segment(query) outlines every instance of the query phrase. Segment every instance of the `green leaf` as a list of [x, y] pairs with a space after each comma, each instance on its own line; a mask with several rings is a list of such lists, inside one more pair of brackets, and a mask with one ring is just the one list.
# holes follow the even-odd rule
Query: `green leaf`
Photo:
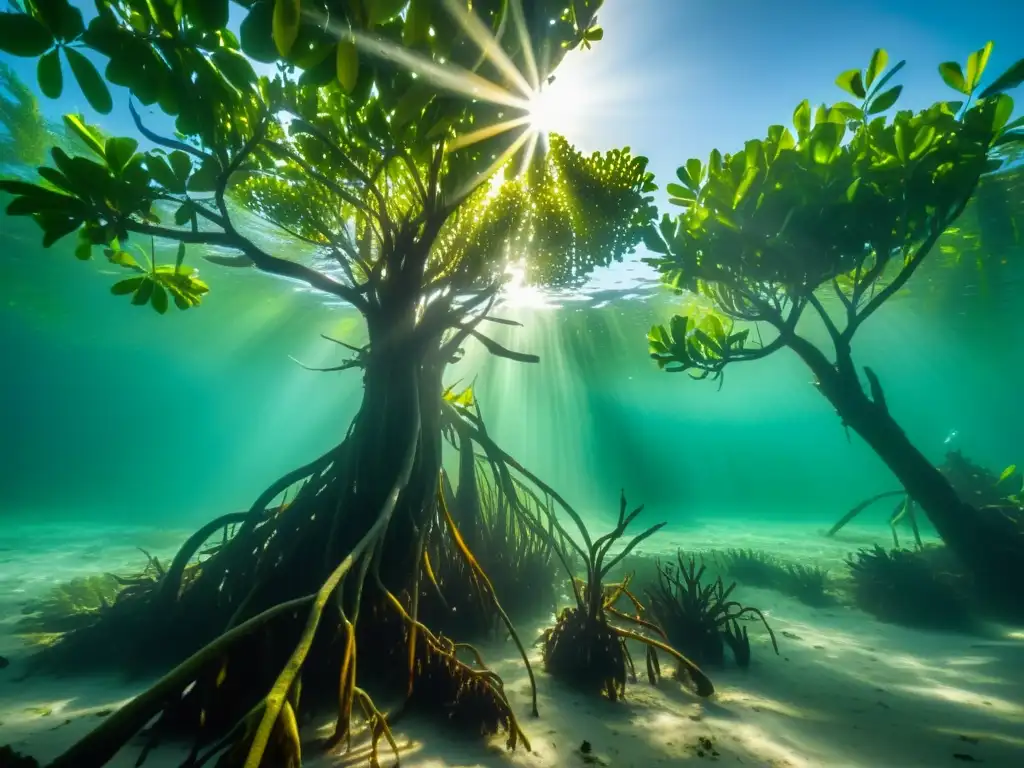
[[168, 157], [169, 162], [172, 169], [181, 186], [181, 192], [185, 191], [185, 186], [192, 171], [192, 161], [190, 156], [186, 153], [180, 150], [174, 150]]
[[212, 55], [212, 61], [230, 83], [241, 91], [246, 91], [256, 82], [257, 78], [252, 66], [246, 58], [233, 50], [226, 48], [218, 48]]
[[841, 88], [852, 95], [862, 99], [866, 96], [862, 75], [860, 69], [852, 69], [842, 73], [836, 78], [835, 83]]
[[108, 114], [112, 109], [112, 101], [110, 93], [104, 81], [92, 63], [83, 55], [74, 49], [65, 47], [64, 52], [77, 82], [90, 105], [98, 112], [102, 114]]
[[402, 34], [402, 40], [405, 46], [411, 47], [428, 40], [431, 23], [429, 9], [430, 0], [410, 0], [406, 14]]
[[211, 31], [221, 29], [228, 25], [229, 13], [229, 0], [185, 0], [184, 7], [189, 19], [193, 21], [199, 29]]
[[694, 200], [693, 192], [689, 189], [678, 184], [672, 183], [668, 183], [665, 188], [668, 193], [672, 197], [690, 201]]
[[0, 51], [21, 57], [39, 57], [54, 45], [54, 38], [50, 31], [39, 21], [27, 14], [18, 12], [1, 12], [0, 17]]
[[175, 262], [175, 273], [178, 274], [182, 273], [182, 267], [186, 252], [186, 246], [184, 242], [179, 242]]
[[872, 99], [867, 108], [867, 115], [873, 115], [883, 112], [891, 108], [897, 101], [903, 89], [903, 85], [897, 85], [880, 94]]
[[874, 51], [866, 73], [865, 86], [870, 87], [877, 77], [886, 67], [888, 60], [888, 53], [883, 49], [879, 48]]
[[75, 39], [84, 32], [85, 27], [81, 11], [73, 6], [68, 0], [33, 0], [41, 22], [61, 41], [70, 41]]
[[980, 97], [984, 99], [996, 94], [1010, 90], [1024, 83], [1024, 59], [1021, 59], [1009, 68], [985, 89], [981, 92]]
[[245, 54], [254, 60], [264, 63], [272, 63], [278, 60], [279, 56], [273, 34], [275, 10], [275, 0], [260, 0], [251, 6], [248, 14], [242, 22], [239, 28], [242, 48]]
[[144, 276], [138, 276], [125, 279], [118, 282], [111, 286], [111, 293], [115, 295], [125, 295], [134, 293], [141, 287], [144, 282], [148, 282], [148, 278]]
[[193, 206], [191, 201], [185, 201], [176, 211], [174, 215], [174, 221], [179, 226], [183, 226], [191, 220], [194, 213]]
[[909, 157], [912, 147], [907, 130], [902, 123], [897, 123], [895, 127], [894, 136], [896, 152], [898, 157], [901, 162], [906, 163]]
[[848, 120], [860, 121], [864, 121], [864, 112], [860, 107], [848, 102], [838, 102], [832, 105], [832, 110], [836, 111], [841, 115]]
[[937, 134], [936, 129], [934, 125], [925, 125], [918, 129], [914, 139], [914, 146], [910, 156], [912, 160], [916, 159], [929, 149], [934, 141]]
[[699, 187], [703, 180], [705, 170], [700, 159], [696, 158], [692, 158], [686, 161], [686, 165], [687, 171], [693, 183], [694, 187]]
[[976, 51], [969, 55], [967, 65], [966, 84], [969, 92], [973, 92], [979, 83], [987, 65], [993, 45], [993, 41], [989, 41], [983, 48]]
[[138, 146], [138, 141], [129, 137], [112, 137], [107, 140], [104, 151], [104, 156], [111, 171], [116, 175], [121, 173], [128, 164], [135, 153]]
[[1007, 124], [1013, 112], [1014, 106], [1013, 98], [1005, 94], [1000, 94], [996, 97], [992, 117], [992, 130], [996, 133], [1008, 128]]
[[81, 261], [86, 261], [91, 258], [93, 245], [85, 230], [82, 230], [79, 235], [78, 242], [74, 253], [76, 258]]
[[587, 41], [594, 42], [602, 40], [604, 35], [604, 30], [599, 26], [589, 28], [586, 32], [584, 36]]
[[168, 297], [166, 289], [159, 283], [153, 280], [153, 289], [150, 297], [152, 306], [155, 311], [160, 314], [165, 314], [168, 308]]
[[358, 52], [354, 43], [349, 40], [342, 40], [337, 44], [336, 53], [336, 70], [338, 80], [343, 90], [347, 93], [351, 93], [355, 88], [359, 72], [359, 63]]
[[1010, 477], [1015, 473], [1017, 468], [1016, 465], [1008, 465], [1003, 471], [997, 481], [997, 485], [1003, 482]]
[[273, 39], [277, 50], [281, 57], [286, 57], [291, 51], [297, 37], [301, 21], [301, 5], [300, 0], [275, 0], [273, 19]]
[[906, 64], [906, 60], [901, 60], [888, 71], [882, 77], [876, 84], [873, 89], [876, 93], [882, 90], [887, 84]]
[[962, 69], [959, 63], [955, 62], [945, 62], [939, 65], [939, 73], [946, 84], [953, 89], [965, 94], [969, 94], [970, 90], [967, 85]]
[[369, 21], [371, 27], [380, 25], [392, 20], [398, 16], [407, 4], [407, 0], [364, 0], [366, 15]]
[[103, 142], [99, 134], [86, 124], [80, 115], [66, 114], [63, 118], [65, 125], [74, 133], [96, 154], [100, 157], [105, 159], [105, 151]]
[[63, 90], [63, 73], [58, 49], [54, 48], [46, 53], [38, 60], [37, 69], [37, 78], [42, 92], [49, 98], [54, 99], [59, 98]]
[[211, 192], [216, 190], [219, 178], [222, 171], [219, 161], [212, 156], [207, 158], [201, 163], [200, 167], [189, 179], [187, 185], [187, 190], [195, 192]]
[[186, 190], [184, 184], [180, 183], [165, 157], [154, 153], [146, 154], [146, 166], [153, 180], [167, 191], [174, 193], [182, 193]]
[[793, 121], [799, 138], [802, 139], [810, 133], [811, 110], [809, 101], [805, 99], [796, 108], [793, 115]]
[[136, 289], [131, 302], [134, 305], [141, 306], [149, 303], [152, 295], [155, 283], [151, 277], [147, 276], [139, 279], [143, 280]]
[[110, 248], [105, 250], [105, 254], [108, 260], [113, 264], [138, 271], [142, 271], [142, 268], [132, 254], [127, 251], [119, 249]]

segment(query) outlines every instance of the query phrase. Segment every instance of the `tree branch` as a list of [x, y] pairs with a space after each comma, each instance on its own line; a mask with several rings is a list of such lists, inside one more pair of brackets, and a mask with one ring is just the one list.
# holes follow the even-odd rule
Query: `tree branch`
[[841, 347], [846, 345], [842, 335], [825, 308], [812, 289], [807, 293], [806, 298], [807, 302], [814, 308], [821, 319], [832, 340], [838, 355]]
[[914, 253], [891, 283], [877, 293], [847, 327], [842, 336], [848, 341], [859, 326], [905, 285], [920, 265], [949, 225], [959, 217], [973, 195], [978, 183], [977, 179], [952, 212], [941, 219], [934, 221], [931, 234], [917, 248]]
[[179, 150], [187, 153], [204, 160], [213, 156], [207, 154], [196, 148], [183, 142], [163, 137], [146, 128], [142, 122], [141, 118], [135, 108], [133, 100], [129, 98], [129, 110], [134, 123], [137, 129], [145, 138], [160, 146], [174, 150]]
[[133, 232], [190, 244], [217, 246], [239, 251], [249, 258], [259, 270], [282, 277], [298, 280], [322, 291], [343, 299], [358, 307], [365, 301], [357, 292], [325, 274], [301, 264], [267, 254], [251, 242], [232, 231], [218, 232], [194, 232], [190, 230], [180, 230], [129, 220], [121, 222], [126, 229]]

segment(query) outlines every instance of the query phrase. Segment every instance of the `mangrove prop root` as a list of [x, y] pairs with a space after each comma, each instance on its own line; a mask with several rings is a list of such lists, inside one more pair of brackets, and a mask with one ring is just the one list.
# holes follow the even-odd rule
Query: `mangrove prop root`
[[490, 580], [474, 556], [470, 551], [450, 514], [441, 486], [438, 493], [438, 503], [455, 544], [467, 563], [474, 573], [490, 599], [503, 622], [518, 650], [526, 668], [531, 686], [531, 713], [535, 718], [539, 715], [537, 700], [537, 688], [534, 674], [526, 652], [510, 619], [500, 603]]
[[208, 538], [219, 529], [236, 524], [242, 524], [244, 531], [252, 527], [266, 516], [266, 508], [275, 498], [294, 484], [322, 471], [334, 458], [340, 449], [336, 446], [316, 459], [284, 475], [267, 488], [253, 504], [247, 512], [230, 513], [215, 519], [191, 535], [179, 550], [162, 580], [160, 598], [166, 604], [177, 600], [180, 592], [183, 575], [190, 560]]
[[[417, 629], [417, 635], [422, 641], [425, 650], [417, 656], [421, 679], [427, 675], [436, 674], [444, 677], [453, 689], [444, 705], [454, 712], [460, 707], [472, 711], [472, 717], [489, 728], [493, 726], [504, 727], [508, 735], [506, 745], [509, 750], [514, 750], [520, 741], [529, 752], [531, 748], [528, 738], [521, 728], [504, 691], [503, 684], [499, 676], [484, 666], [479, 652], [467, 644], [456, 644], [445, 638], [436, 636], [430, 629], [412, 617], [394, 594], [387, 590], [378, 579], [378, 586], [391, 606], [406, 624]], [[474, 669], [456, 658], [459, 649], [468, 649], [481, 668]]]
[[224, 654], [233, 645], [274, 619], [302, 609], [313, 602], [315, 595], [308, 595], [273, 606], [218, 637], [173, 669], [146, 691], [134, 698], [52, 762], [48, 768], [101, 768], [151, 719], [165, 707], [169, 699], [185, 688], [205, 666]]
[[679, 662], [688, 672], [696, 687], [696, 693], [703, 698], [713, 695], [715, 689], [711, 681], [696, 664], [667, 644], [656, 639], [647, 637], [635, 632], [611, 625], [612, 630], [620, 637], [638, 642], [669, 654]]
[[298, 644], [265, 700], [265, 710], [252, 742], [244, 768], [260, 768], [264, 753], [288, 695], [296, 683], [298, 675], [311, 647], [325, 606], [355, 562], [361, 558], [369, 547], [378, 543], [386, 530], [400, 495], [409, 481], [416, 455], [416, 447], [419, 435], [419, 420], [417, 414], [401, 469], [387, 497], [375, 523], [359, 542], [330, 575], [315, 596], [306, 626]]

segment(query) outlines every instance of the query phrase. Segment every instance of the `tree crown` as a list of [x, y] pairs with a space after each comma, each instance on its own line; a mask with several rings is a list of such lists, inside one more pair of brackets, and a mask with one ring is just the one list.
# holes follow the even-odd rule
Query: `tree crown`
[[[1024, 142], [1024, 119], [1011, 120], [1014, 102], [1005, 92], [1024, 81], [1023, 60], [978, 92], [991, 49], [991, 43], [969, 56], [966, 71], [954, 61], [939, 65], [940, 74], [962, 97], [921, 109], [892, 111], [903, 88], [889, 83], [905, 62], [886, 70], [888, 55], [876, 49], [866, 70], [845, 71], [835, 82], [860, 103], [845, 101], [812, 109], [805, 99], [793, 114], [794, 131], [780, 124], [769, 127], [766, 138], [749, 140], [742, 151], [731, 155], [713, 151], [707, 162], [693, 158], [677, 171], [679, 182], [667, 185], [673, 203], [685, 209], [676, 218], [666, 215], [645, 234], [646, 245], [655, 255], [649, 259], [674, 289], [690, 289], [710, 299], [717, 310], [700, 317], [675, 317], [667, 326], [655, 326], [649, 333], [650, 354], [663, 369], [717, 377], [729, 361], [759, 358], [783, 345], [808, 305], [819, 313], [839, 351], [847, 348], [857, 327], [903, 286], [971, 198], [981, 178], [1006, 163], [1005, 150]], [[735, 320], [769, 323], [781, 334], [774, 343], [758, 348], [747, 347], [749, 329], [734, 331]], [[815, 293], [830, 288], [845, 308], [845, 324], [836, 324]]]
[[[91, 151], [78, 157], [54, 147], [52, 166], [39, 168], [42, 183], [6, 180], [0, 186], [16, 196], [7, 213], [33, 216], [43, 230], [46, 247], [78, 230], [80, 259], [100, 245], [113, 262], [137, 273], [113, 288], [163, 312], [169, 295], [181, 309], [196, 305], [207, 287], [184, 262], [189, 244], [225, 246], [262, 270], [302, 280], [371, 312], [388, 286], [411, 281], [425, 294], [449, 296], [495, 286], [509, 260], [524, 258], [528, 279], [551, 285], [577, 284], [594, 269], [633, 251], [654, 212], [649, 194], [655, 188], [644, 158], [619, 150], [585, 156], [559, 136], [542, 137], [529, 122], [530, 100], [567, 52], [602, 38], [595, 16], [603, 1], [597, 0], [373, 0], [240, 0], [244, 17], [234, 33], [228, 0], [99, 0], [89, 21], [69, 0], [23, 0], [15, 11], [0, 14], [0, 51], [38, 59], [39, 88], [51, 98], [62, 93], [65, 62], [94, 110], [109, 113], [114, 99], [92, 61], [105, 56], [105, 81], [128, 88], [139, 137], [108, 137], [76, 115], [65, 120]], [[312, 248], [338, 275], [263, 250], [234, 221], [239, 208], [264, 218], [296, 243]], [[125, 250], [128, 239], [139, 234], [179, 241], [176, 264], [143, 266]], [[177, 137], [163, 137], [146, 127], [133, 101], [173, 116]], [[143, 137], [156, 148], [140, 152]]]

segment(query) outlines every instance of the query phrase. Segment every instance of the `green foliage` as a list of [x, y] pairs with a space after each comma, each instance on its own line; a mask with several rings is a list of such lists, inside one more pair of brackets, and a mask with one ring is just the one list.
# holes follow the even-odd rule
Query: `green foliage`
[[21, 57], [39, 58], [37, 74], [41, 90], [50, 98], [58, 98], [63, 90], [63, 75], [60, 52], [64, 54], [74, 77], [91, 106], [104, 115], [112, 110], [112, 100], [107, 86], [92, 62], [76, 49], [88, 45], [82, 12], [71, 4], [70, 0], [24, 0], [25, 12], [0, 12], [0, 51]]
[[[805, 100], [793, 112], [793, 130], [781, 125], [770, 126], [765, 138], [748, 141], [742, 151], [731, 155], [713, 151], [706, 163], [694, 158], [678, 170], [679, 184], [667, 185], [673, 202], [685, 209], [677, 218], [666, 216], [646, 233], [645, 244], [655, 255], [649, 259], [673, 288], [693, 290], [711, 299], [719, 315], [699, 321], [676, 316], [668, 326], [654, 326], [649, 335], [650, 353], [663, 369], [692, 371], [696, 376], [719, 376], [727, 362], [759, 358], [782, 346], [793, 333], [801, 313], [809, 305], [819, 312], [838, 348], [847, 347], [857, 326], [905, 283], [970, 200], [982, 176], [1001, 167], [1000, 149], [1024, 142], [1021, 120], [1011, 121], [1013, 101], [1004, 91], [1021, 83], [1019, 63], [977, 95], [991, 44], [971, 55], [964, 74], [958, 65], [945, 64], [939, 69], [945, 81], [968, 96], [965, 101], [940, 102], [918, 112], [903, 110], [884, 116], [900, 97], [901, 85], [888, 85], [903, 61], [886, 71], [887, 53], [877, 49], [865, 71], [851, 70], [837, 77], [837, 84], [861, 102], [841, 102], [813, 110]], [[731, 321], [768, 322], [780, 336], [768, 346], [749, 347], [747, 330], [734, 332]], [[814, 292], [831, 287], [846, 310], [846, 326], [839, 329]]]
[[11, 162], [34, 164], [42, 162], [45, 156], [48, 135], [45, 121], [40, 112], [37, 100], [30, 89], [24, 84], [6, 64], [0, 62], [0, 123], [3, 127], [6, 135], [0, 135], [0, 163]]
[[[139, 132], [159, 148], [142, 152], [131, 138], [102, 143], [80, 118], [70, 118], [74, 131], [93, 151], [87, 158], [53, 151], [53, 167], [40, 170], [46, 184], [0, 181], [0, 187], [17, 196], [8, 213], [31, 216], [41, 225], [46, 246], [79, 229], [83, 256], [91, 243], [119, 251], [136, 234], [233, 249], [262, 270], [303, 280], [366, 310], [386, 291], [380, 286], [398, 278], [396, 264], [422, 262], [421, 293], [442, 296], [438, 312], [424, 314], [424, 322], [451, 323], [448, 309], [460, 291], [496, 286], [509, 260], [525, 257], [530, 278], [553, 284], [576, 284], [593, 269], [633, 250], [654, 213], [649, 194], [655, 188], [645, 160], [622, 150], [585, 157], [557, 136], [539, 137], [527, 124], [528, 103], [504, 70], [496, 66], [445, 0], [257, 0], [249, 4], [237, 36], [227, 27], [227, 2], [121, 0], [99, 3], [87, 26], [73, 20], [61, 0], [26, 3], [24, 11], [0, 18], [1, 41], [23, 28], [35, 29], [40, 42], [11, 52], [39, 58], [40, 87], [50, 96], [61, 93], [64, 58], [94, 109], [108, 109], [109, 94], [79, 50], [105, 58], [105, 79], [128, 89], [135, 101], [175, 117], [176, 139], [149, 132], [133, 110]], [[600, 40], [604, 33], [594, 23], [602, 0], [540, 0], [523, 5], [498, 0], [477, 0], [464, 6], [478, 25], [494, 34], [508, 59], [533, 83], [543, 82], [568, 50]], [[259, 248], [232, 222], [238, 207], [256, 214], [343, 267], [342, 280]], [[494, 85], [495, 98], [469, 98], [411, 70], [439, 66], [470, 72]], [[156, 280], [159, 268], [140, 283], [117, 284], [140, 304], [166, 290], [191, 305], [202, 291], [173, 291], [173, 284]], [[276, 64], [276, 74], [258, 77], [253, 62]], [[417, 62], [396, 64], [395, 51]], [[504, 31], [514, 24], [528, 35], [514, 34]]]
[[27, 603], [23, 609], [23, 618], [18, 621], [18, 628], [21, 632], [34, 633], [64, 632], [94, 622], [97, 613], [114, 602], [123, 587], [114, 576], [106, 574], [75, 578], [55, 585], [44, 598]]

